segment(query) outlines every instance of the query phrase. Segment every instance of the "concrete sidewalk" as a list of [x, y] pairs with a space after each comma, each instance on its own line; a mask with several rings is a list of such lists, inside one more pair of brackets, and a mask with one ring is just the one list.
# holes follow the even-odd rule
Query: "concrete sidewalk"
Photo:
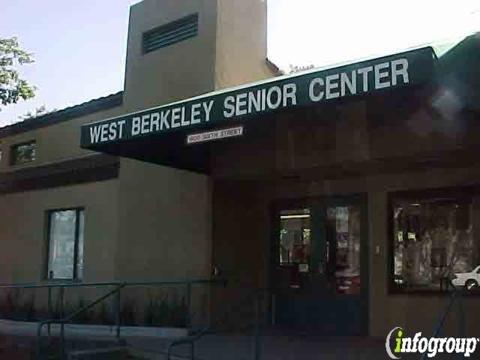
[[[315, 336], [263, 336], [261, 340], [261, 360], [289, 360], [348, 359], [363, 360], [388, 359], [383, 341], [375, 340], [368, 338], [330, 338]], [[231, 335], [208, 335], [196, 342], [195, 349], [195, 357], [201, 360], [213, 359], [218, 360], [253, 360], [254, 347], [254, 340], [253, 336]], [[142, 338], [127, 341], [137, 355], [144, 356], [150, 359], [166, 359], [165, 354], [169, 342], [165, 340], [155, 340]], [[181, 357], [188, 357], [188, 346], [184, 345], [175, 348], [173, 352]]]
[[[389, 360], [383, 340], [363, 337], [326, 337], [311, 335], [269, 335], [261, 337], [260, 360], [381, 360]], [[195, 343], [195, 360], [254, 360], [254, 336], [240, 335], [206, 335]], [[172, 339], [146, 337], [132, 338], [125, 340], [126, 349], [131, 355], [130, 359], [157, 360], [165, 360], [168, 346]], [[11, 337], [8, 346], [0, 346], [0, 359], [29, 359], [34, 352], [35, 348], [34, 338], [24, 337]], [[82, 341], [67, 339], [69, 350], [92, 350], [96, 355], [95, 359], [103, 359], [102, 351], [119, 347], [119, 343], [102, 343], [98, 341], [87, 340]], [[172, 359], [176, 360], [189, 359], [189, 346], [183, 345], [174, 348]], [[421, 360], [421, 354], [402, 354], [401, 360]], [[458, 359], [459, 355], [437, 355], [435, 359], [447, 360]], [[472, 359], [479, 359], [478, 354], [473, 354]], [[0, 340], [4, 337], [0, 335]]]
[[[385, 349], [385, 340], [365, 337], [330, 337], [311, 335], [269, 335], [261, 337], [260, 360], [391, 360]], [[195, 344], [195, 360], [254, 360], [254, 337], [245, 335], [207, 335]], [[144, 339], [132, 339], [126, 342], [131, 348], [134, 355], [151, 360], [165, 360], [168, 341], [161, 339], [157, 340], [142, 338]], [[180, 356], [173, 359], [189, 359], [189, 346], [181, 346], [174, 349], [173, 353]], [[465, 359], [463, 355], [453, 354], [437, 354], [434, 359], [438, 360]], [[401, 360], [422, 360], [422, 354], [401, 354]], [[479, 353], [473, 353], [471, 359], [480, 359]]]

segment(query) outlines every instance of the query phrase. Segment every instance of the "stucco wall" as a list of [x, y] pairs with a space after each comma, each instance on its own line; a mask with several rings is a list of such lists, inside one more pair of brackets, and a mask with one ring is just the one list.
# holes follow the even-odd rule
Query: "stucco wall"
[[[119, 206], [118, 251], [116, 262], [115, 278], [124, 281], [180, 281], [196, 279], [209, 279], [211, 272], [211, 227], [212, 223], [211, 210], [211, 184], [207, 176], [128, 159], [121, 159], [118, 206]], [[136, 315], [141, 318], [144, 307], [151, 299], [159, 298], [186, 297], [186, 286], [179, 286], [155, 286], [131, 288], [124, 291], [124, 298], [133, 302], [139, 311]], [[209, 285], [193, 285], [190, 299], [194, 315], [192, 321], [195, 326], [205, 326], [208, 318]]]
[[204, 277], [210, 274], [211, 245], [210, 240], [211, 214], [210, 184], [207, 176], [122, 158], [120, 172], [119, 199], [119, 256], [117, 260], [117, 278], [129, 280], [151, 279], [150, 280]]
[[[125, 85], [125, 104], [128, 111], [138, 110], [167, 103], [172, 101], [184, 99], [214, 90], [214, 84], [216, 33], [216, 0], [161, 0], [147, 0], [131, 6], [127, 50]], [[198, 36], [183, 41], [145, 54], [142, 53], [142, 33], [194, 13], [199, 13]]]
[[113, 279], [116, 250], [116, 241], [118, 234], [118, 223], [117, 219], [118, 205], [118, 180], [110, 180], [88, 184], [62, 187], [52, 189], [0, 195], [0, 282], [37, 282], [43, 280], [47, 260], [46, 211], [60, 208], [85, 207], [84, 281], [107, 281]]
[[[217, 89], [234, 86], [274, 76], [266, 64], [267, 50], [267, 1], [257, 0], [240, 1], [234, 0], [161, 0], [146, 0], [131, 7], [127, 53], [125, 87], [127, 112], [155, 106], [209, 92]], [[142, 33], [194, 13], [199, 13], [198, 36], [145, 54], [142, 53]]]
[[273, 77], [274, 73], [266, 66], [267, 50], [267, 0], [217, 0], [218, 4], [217, 17], [217, 38], [215, 68], [215, 88], [220, 89]]
[[[14, 171], [20, 169], [29, 168], [77, 158], [94, 154], [94, 152], [86, 150], [80, 148], [80, 129], [81, 125], [115, 116], [122, 114], [122, 105], [114, 108], [80, 117], [74, 118], [66, 121], [10, 136], [0, 139], [0, 143], [2, 150], [2, 158], [0, 162], [0, 172]], [[37, 145], [36, 154], [36, 160], [27, 164], [12, 166], [10, 164], [10, 149], [12, 145], [26, 142], [35, 140]]]

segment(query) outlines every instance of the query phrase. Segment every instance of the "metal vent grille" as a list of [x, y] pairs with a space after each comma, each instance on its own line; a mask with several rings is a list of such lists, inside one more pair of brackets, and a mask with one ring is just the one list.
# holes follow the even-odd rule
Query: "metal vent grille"
[[148, 31], [143, 34], [143, 53], [151, 52], [158, 49], [163, 48], [182, 41], [196, 36], [198, 33], [198, 14], [193, 14], [175, 21]]

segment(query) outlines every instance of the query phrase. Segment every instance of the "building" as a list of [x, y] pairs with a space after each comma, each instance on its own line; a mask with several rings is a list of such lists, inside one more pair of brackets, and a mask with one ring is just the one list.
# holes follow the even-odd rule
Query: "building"
[[[267, 320], [278, 326], [307, 328], [327, 334], [357, 334], [383, 337], [395, 325], [418, 331], [431, 331], [448, 298], [446, 282], [455, 274], [470, 271], [480, 263], [478, 235], [480, 223], [480, 166], [477, 162], [480, 76], [479, 72], [480, 40], [474, 34], [439, 58], [430, 46], [332, 68], [278, 77], [266, 59], [266, 2], [258, 0], [239, 1], [229, 0], [146, 0], [131, 7], [124, 91], [80, 105], [0, 129], [2, 153], [0, 184], [0, 282], [31, 282], [52, 279], [85, 281], [142, 280], [210, 277], [213, 272], [230, 280], [227, 288], [210, 292], [210, 311], [214, 314], [221, 305], [236, 302], [245, 288], [268, 288], [272, 292], [266, 308]], [[479, 314], [476, 293], [465, 299], [466, 312]], [[474, 316], [466, 318], [468, 331], [479, 330]], [[456, 328], [455, 316], [447, 325], [449, 331]], [[474, 289], [478, 283], [465, 284]]]

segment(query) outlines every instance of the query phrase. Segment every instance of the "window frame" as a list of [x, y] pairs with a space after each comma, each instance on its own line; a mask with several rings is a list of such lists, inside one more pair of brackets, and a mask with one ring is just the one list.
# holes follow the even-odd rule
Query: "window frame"
[[[387, 193], [387, 225], [386, 229], [387, 249], [387, 274], [386, 279], [387, 293], [390, 295], [449, 296], [452, 292], [449, 290], [423, 289], [406, 289], [398, 286], [395, 282], [394, 251], [395, 249], [394, 223], [394, 206], [395, 200], [406, 200], [413, 199], [417, 200], [430, 199], [434, 197], [447, 196], [456, 196], [460, 198], [468, 198], [473, 201], [475, 197], [480, 197], [480, 184], [476, 184], [469, 186], [456, 186], [395, 191], [391, 191]], [[480, 296], [480, 291], [472, 291], [467, 294], [470, 295]], [[480, 260], [480, 244], [477, 256]]]
[[[9, 165], [12, 166], [20, 166], [24, 165], [29, 164], [37, 160], [37, 141], [34, 139], [31, 140], [17, 143], [10, 145], [9, 158]], [[35, 148], [35, 156], [36, 157], [31, 160], [24, 162], [19, 163], [14, 161], [15, 157], [15, 150], [21, 146], [27, 145], [31, 145], [29, 144], [34, 144]]]
[[[45, 261], [43, 278], [48, 281], [55, 282], [83, 282], [83, 275], [80, 279], [78, 276], [78, 261], [80, 226], [80, 213], [83, 212], [85, 219], [85, 207], [80, 206], [78, 207], [69, 207], [61, 208], [49, 209], [45, 211], [46, 221], [45, 233], [46, 243], [46, 251], [44, 257]], [[49, 273], [50, 250], [51, 242], [51, 236], [52, 214], [56, 212], [61, 212], [64, 211], [75, 211], [75, 234], [74, 232], [75, 240], [74, 248], [73, 267], [73, 274], [72, 278], [50, 278]], [[85, 235], [85, 228], [84, 230], [84, 237]], [[84, 224], [85, 227], [85, 221]]]

